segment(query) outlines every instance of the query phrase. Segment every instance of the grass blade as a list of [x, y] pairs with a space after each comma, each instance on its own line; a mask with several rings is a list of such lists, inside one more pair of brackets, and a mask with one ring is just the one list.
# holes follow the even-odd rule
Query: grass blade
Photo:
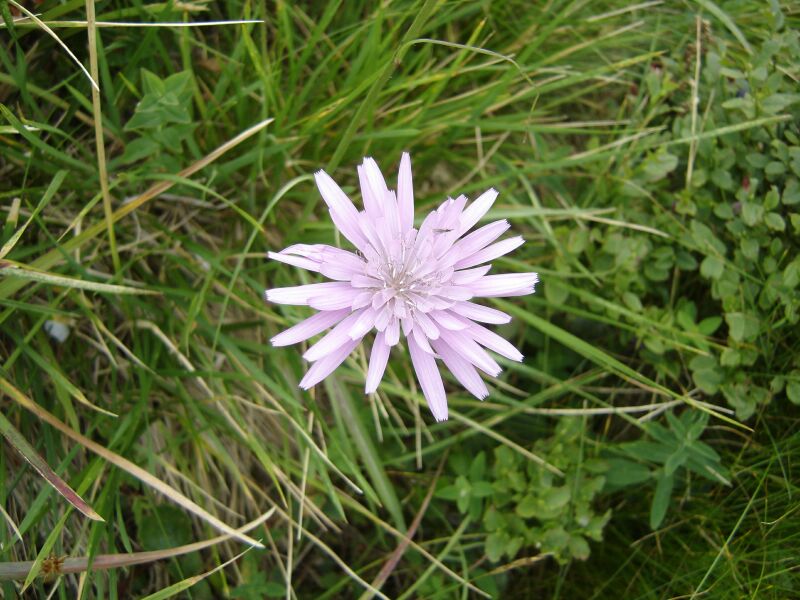
[[[75, 250], [104, 231], [108, 225], [104, 218], [73, 238], [64, 242], [60, 247], [52, 250], [32, 263], [28, 268], [40, 270], [44, 270], [49, 268], [63, 260], [65, 254]], [[182, 170], [177, 174], [179, 178], [189, 177], [212, 163], [224, 154], [259, 132], [272, 122], [271, 118], [262, 121], [240, 133], [188, 167]], [[113, 213], [111, 222], [115, 223], [149, 201], [164, 193], [174, 185], [176, 181], [163, 181], [151, 187], [143, 193], [127, 202]], [[17, 291], [24, 284], [11, 281], [0, 282], [0, 298], [6, 298]], [[22, 126], [4, 105], [0, 104], [0, 112], [12, 121], [15, 126], [19, 124], [18, 131]], [[71, 161], [81, 169], [86, 171], [86, 164], [67, 157], [68, 161]], [[33, 138], [37, 144], [44, 144], [39, 139]]]
[[15, 246], [27, 228], [40, 212], [50, 201], [60, 188], [68, 171], [61, 170], [56, 173], [40, 201], [28, 219], [8, 240], [0, 249], [0, 259], [3, 259]]
[[139, 480], [206, 522], [213, 527], [245, 543], [260, 548], [265, 547], [261, 543], [232, 528], [208, 512], [178, 491], [123, 457], [111, 451], [73, 430], [50, 413], [35, 403], [4, 378], [0, 376], [0, 390], [7, 394], [24, 408], [63, 433], [78, 443]]
[[6, 439], [55, 490], [68, 502], [80, 512], [92, 520], [104, 522], [103, 518], [85, 501], [60, 477], [55, 473], [38, 453], [27, 441], [4, 415], [0, 412], [0, 432]]
[[397, 526], [402, 530], [406, 529], [402, 508], [396, 494], [394, 487], [389, 480], [384, 469], [377, 451], [373, 442], [366, 430], [352, 403], [352, 396], [344, 390], [336, 377], [332, 376], [326, 380], [326, 387], [331, 395], [333, 400], [337, 402], [343, 414], [343, 419], [347, 426], [353, 442], [358, 450], [358, 454], [366, 468], [376, 492]]
[[[103, 554], [92, 557], [86, 556], [65, 559], [60, 568], [60, 574], [82, 573], [90, 568], [94, 571], [128, 567], [176, 557], [205, 549], [231, 539], [231, 535], [221, 535], [210, 539], [181, 546], [153, 551], [136, 552], [124, 554]], [[35, 561], [0, 562], [0, 581], [25, 579], [30, 572]], [[267, 521], [276, 510], [272, 508], [264, 514], [237, 530], [242, 533], [246, 533]]]
[[743, 424], [704, 405], [685, 395], [679, 394], [636, 371], [600, 349], [557, 326], [517, 306], [505, 301], [497, 301], [499, 305], [506, 311], [514, 315], [565, 346], [622, 378], [652, 391], [681, 400], [730, 424], [748, 430], [752, 430]]
[[192, 587], [204, 579], [231, 564], [248, 552], [252, 548], [249, 548], [211, 570], [199, 575], [187, 578], [155, 593], [147, 596], [141, 600], [162, 600], [171, 597]]
[[11, 277], [75, 289], [80, 289], [102, 293], [119, 294], [159, 295], [160, 292], [128, 286], [87, 281], [43, 271], [33, 270], [21, 264], [4, 261], [0, 270], [0, 274]]
[[7, 1], [22, 12], [49, 35], [65, 50], [68, 55], [78, 66], [89, 80], [93, 88], [99, 90], [99, 86], [84, 66], [69, 48], [47, 24], [42, 21], [34, 14], [14, 0]]

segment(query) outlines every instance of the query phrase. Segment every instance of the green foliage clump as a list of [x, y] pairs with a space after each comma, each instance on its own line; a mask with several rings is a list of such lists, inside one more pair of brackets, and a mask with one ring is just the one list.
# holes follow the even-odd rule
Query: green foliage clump
[[138, 136], [126, 144], [125, 150], [119, 160], [123, 164], [131, 164], [146, 158], [151, 160], [157, 157], [162, 168], [168, 172], [175, 172], [181, 168], [180, 158], [184, 147], [184, 142], [190, 141], [197, 126], [192, 117], [192, 95], [194, 90], [191, 71], [181, 71], [163, 79], [146, 69], [141, 69], [141, 78], [143, 93], [135, 108], [134, 113], [124, 126], [125, 131], [135, 132]]
[[552, 437], [541, 440], [534, 444], [534, 452], [565, 474], [562, 478], [544, 466], [528, 460], [504, 446], [496, 448], [493, 468], [494, 492], [491, 505], [484, 515], [484, 524], [489, 533], [486, 542], [486, 552], [491, 560], [498, 561], [505, 555], [513, 559], [523, 545], [536, 547], [543, 553], [552, 554], [561, 564], [572, 558], [584, 560], [591, 554], [587, 539], [601, 541], [604, 528], [611, 516], [610, 510], [598, 514], [593, 503], [604, 485], [608, 462], [594, 458], [584, 459], [581, 442], [583, 426], [579, 418], [562, 418], [558, 423]]
[[603, 529], [611, 516], [610, 509], [599, 515], [592, 504], [604, 486], [608, 462], [597, 458], [584, 459], [581, 441], [583, 426], [578, 418], [566, 418], [559, 421], [552, 436], [534, 443], [534, 452], [548, 464], [537, 463], [506, 446], [496, 446], [491, 467], [487, 469], [486, 453], [480, 452], [468, 466], [463, 454], [451, 461], [458, 476], [452, 483], [445, 482], [437, 493], [438, 497], [455, 503], [459, 511], [474, 520], [480, 519], [487, 534], [484, 551], [491, 561], [498, 563], [504, 556], [513, 560], [521, 550], [535, 548], [541, 553], [553, 555], [561, 564], [572, 558], [584, 560], [591, 554], [587, 539], [601, 541]]
[[649, 438], [619, 444], [611, 450], [628, 458], [611, 458], [607, 479], [606, 493], [625, 487], [641, 485], [655, 479], [656, 485], [650, 511], [650, 527], [654, 530], [660, 526], [667, 512], [676, 481], [682, 479], [688, 481], [691, 473], [714, 482], [730, 486], [728, 470], [722, 466], [719, 454], [710, 446], [699, 439], [705, 430], [708, 422], [708, 415], [699, 411], [686, 410], [678, 418], [671, 412], [667, 413], [668, 428], [654, 422], [648, 424], [646, 428]]
[[[727, 327], [726, 347], [711, 357], [696, 357], [690, 364], [695, 382], [708, 395], [720, 391], [743, 420], [750, 417], [758, 407], [783, 389], [783, 374], [800, 366], [793, 357], [779, 355], [777, 348], [797, 337], [797, 325], [800, 318], [800, 247], [797, 236], [800, 230], [800, 127], [796, 84], [777, 67], [782, 63], [800, 61], [800, 45], [797, 32], [787, 32], [766, 41], [751, 62], [742, 65], [721, 45], [705, 54], [706, 93], [724, 100], [709, 111], [708, 124], [712, 127], [731, 127], [740, 122], [771, 119], [788, 111], [792, 120], [781, 119], [698, 143], [695, 169], [687, 189], [681, 194], [674, 210], [690, 223], [692, 239], [703, 256], [699, 274], [710, 285], [711, 297], [718, 301]], [[686, 115], [674, 125], [684, 131], [690, 126]], [[775, 349], [774, 356], [762, 353], [763, 347]]]
[[745, 57], [713, 34], [707, 22], [697, 42], [651, 63], [638, 86], [631, 89], [632, 117], [640, 126], [658, 128], [646, 152], [622, 154], [612, 179], [600, 184], [599, 194], [623, 198], [627, 218], [654, 234], [646, 237], [631, 229], [619, 229], [608, 234], [596, 232], [568, 233], [567, 249], [587, 259], [592, 273], [601, 274], [617, 305], [610, 312], [633, 322], [635, 330], [623, 340], [640, 345], [639, 357], [649, 369], [674, 385], [693, 386], [706, 397], [723, 396], [742, 421], [750, 418], [758, 408], [784, 392], [793, 403], [800, 403], [800, 363], [796, 353], [780, 351], [797, 345], [800, 310], [800, 125], [800, 98], [795, 81], [783, 66], [800, 61], [800, 43], [797, 31], [778, 32]]

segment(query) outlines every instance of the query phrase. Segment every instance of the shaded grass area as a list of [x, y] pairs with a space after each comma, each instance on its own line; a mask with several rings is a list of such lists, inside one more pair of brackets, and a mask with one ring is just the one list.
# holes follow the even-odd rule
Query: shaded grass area
[[[764, 43], [797, 26], [797, 10], [788, 3], [648, 2], [632, 7], [613, 2], [393, 2], [137, 4], [89, 1], [37, 5], [39, 16], [91, 71], [101, 90], [94, 97], [87, 77], [37, 22], [13, 21], [21, 11], [4, 2], [0, 82], [0, 194], [1, 204], [0, 347], [3, 414], [47, 463], [105, 520], [95, 523], [78, 514], [7, 445], [0, 456], [3, 562], [36, 560], [46, 573], [51, 555], [76, 557], [178, 548], [273, 512], [265, 524], [246, 534], [265, 544], [204, 579], [189, 579], [220, 566], [246, 547], [229, 539], [205, 551], [159, 562], [56, 579], [56, 597], [113, 598], [184, 592], [192, 597], [468, 597], [483, 594], [506, 597], [785, 597], [797, 585], [794, 505], [795, 409], [786, 399], [799, 347], [788, 300], [751, 334], [742, 306], [726, 306], [717, 289], [739, 265], [717, 271], [703, 240], [689, 235], [692, 217], [723, 235], [701, 191], [723, 204], [738, 198], [714, 170], [739, 172], [712, 151], [761, 143], [749, 131], [791, 146], [793, 104], [723, 120], [710, 110], [738, 93], [739, 76], [725, 71], [718, 84], [701, 79], [713, 48], [726, 68], [751, 69]], [[265, 251], [297, 243], [337, 242], [311, 173], [324, 167], [356, 197], [355, 163], [371, 154], [391, 173], [404, 149], [412, 153], [418, 216], [449, 195], [475, 196], [491, 185], [502, 193], [490, 217], [509, 217], [528, 243], [501, 269], [539, 272], [543, 283], [535, 296], [510, 303], [515, 321], [501, 330], [527, 357], [523, 365], [510, 364], [483, 404], [448, 384], [451, 421], [432, 423], [404, 352], [394, 353], [378, 395], [362, 396], [367, 358], [362, 348], [324, 383], [307, 393], [296, 387], [306, 367], [297, 348], [271, 348], [268, 338], [307, 315], [305, 309], [264, 305], [263, 288], [312, 282], [308, 275], [265, 260]], [[685, 414], [716, 413], [700, 430], [731, 480], [729, 487], [681, 467], [661, 500], [668, 516], [651, 531], [658, 481], [667, 480], [667, 466], [643, 453], [626, 457], [645, 471], [638, 487], [608, 486], [586, 503], [594, 515], [612, 509], [611, 520], [586, 561], [575, 535], [577, 492], [546, 521], [523, 520], [523, 533], [502, 537], [487, 519], [505, 479], [520, 476], [546, 490], [533, 457], [566, 465], [570, 479], [546, 483], [560, 489], [595, 467], [595, 481], [611, 480], [624, 442], [656, 439], [667, 408]], [[745, 201], [761, 205], [772, 183], [787, 197], [794, 176], [789, 157], [785, 174], [750, 173], [763, 181]], [[783, 271], [796, 254], [791, 203], [782, 203], [786, 242], [774, 259]], [[85, 443], [46, 424], [31, 402], [115, 455], [99, 456]], [[797, 66], [781, 54], [768, 65], [785, 94], [798, 79]], [[575, 437], [557, 438], [561, 409], [574, 410], [580, 422]], [[572, 534], [559, 563], [547, 554], [559, 526]], [[464, 511], [441, 490], [450, 485], [474, 495]], [[695, 190], [696, 213], [673, 205], [683, 187]], [[728, 348], [756, 360], [727, 366], [718, 360]], [[55, 583], [31, 576], [31, 595], [44, 596]], [[417, 514], [421, 516], [412, 542], [396, 551]], [[497, 447], [511, 451], [512, 473], [504, 473]], [[92, 11], [98, 23], [94, 44], [86, 39]], [[750, 276], [764, 288], [769, 274], [759, 266]], [[54, 323], [70, 328], [67, 340], [56, 342]], [[712, 184], [689, 185], [703, 168]], [[757, 371], [751, 380], [733, 380], [736, 370]], [[379, 571], [395, 561], [380, 591]], [[4, 582], [3, 593], [12, 598], [18, 583]], [[150, 482], [116, 455], [155, 477]], [[746, 393], [770, 389], [768, 402]], [[692, 88], [699, 100], [693, 119]]]
[[765, 434], [763, 447], [754, 441], [736, 449], [740, 459], [732, 465], [735, 483], [732, 488], [711, 488], [693, 480], [684, 494], [673, 499], [675, 515], [671, 522], [658, 531], [651, 532], [642, 516], [647, 512], [648, 499], [640, 494], [629, 494], [619, 500], [604, 542], [586, 563], [574, 563], [557, 574], [541, 568], [523, 579], [526, 593], [568, 597], [577, 589], [591, 598], [604, 598], [615, 595], [628, 598], [703, 597], [791, 597], [796, 586], [796, 569], [792, 564], [798, 530], [794, 521], [796, 486], [792, 480], [798, 440], [796, 435], [790, 435], [776, 448]]

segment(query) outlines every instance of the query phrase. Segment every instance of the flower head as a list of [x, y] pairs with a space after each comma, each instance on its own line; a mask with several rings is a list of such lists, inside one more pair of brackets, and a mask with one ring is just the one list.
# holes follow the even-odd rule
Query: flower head
[[523, 244], [521, 236], [495, 241], [510, 228], [506, 220], [495, 221], [468, 233], [488, 211], [499, 194], [491, 188], [468, 205], [466, 196], [446, 200], [425, 218], [418, 230], [413, 223], [414, 204], [410, 156], [405, 152], [401, 159], [396, 193], [388, 188], [375, 160], [366, 157], [358, 170], [364, 210], [359, 212], [338, 185], [322, 170], [315, 174], [316, 182], [336, 227], [357, 249], [357, 253], [323, 244], [295, 244], [278, 253], [270, 252], [269, 258], [322, 274], [333, 281], [265, 291], [267, 301], [284, 304], [307, 305], [320, 311], [271, 339], [273, 345], [280, 346], [301, 342], [331, 327], [330, 331], [306, 351], [304, 358], [313, 363], [299, 385], [306, 390], [325, 378], [345, 360], [367, 334], [375, 330], [366, 382], [366, 393], [374, 393], [382, 377], [392, 348], [404, 337], [419, 384], [435, 418], [440, 421], [448, 417], [446, 393], [435, 361], [438, 357], [469, 392], [483, 400], [489, 392], [478, 371], [497, 376], [502, 370], [486, 349], [518, 362], [523, 357], [511, 343], [478, 323], [501, 324], [512, 320], [505, 312], [472, 302], [472, 298], [529, 295], [539, 279], [536, 273], [488, 275], [490, 262]]

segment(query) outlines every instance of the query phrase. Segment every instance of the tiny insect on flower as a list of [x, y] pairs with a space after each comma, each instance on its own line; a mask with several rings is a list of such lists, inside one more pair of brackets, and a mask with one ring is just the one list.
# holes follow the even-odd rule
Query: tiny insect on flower
[[518, 296], [533, 293], [539, 276], [535, 273], [488, 274], [491, 261], [510, 252], [524, 243], [520, 236], [497, 241], [510, 227], [508, 220], [495, 221], [468, 233], [489, 210], [499, 194], [491, 188], [468, 205], [466, 196], [447, 199], [415, 229], [411, 163], [408, 153], [402, 155], [396, 192], [389, 189], [375, 160], [366, 157], [358, 172], [364, 208], [361, 212], [325, 171], [316, 172], [315, 180], [337, 229], [357, 249], [353, 252], [324, 244], [297, 244], [278, 252], [268, 252], [271, 259], [319, 273], [333, 281], [266, 290], [266, 300], [280, 304], [307, 305], [319, 312], [271, 339], [273, 346], [295, 344], [332, 328], [303, 355], [312, 365], [299, 384], [306, 390], [332, 373], [371, 331], [375, 331], [366, 380], [365, 393], [375, 392], [384, 374], [391, 348], [404, 337], [419, 384], [436, 421], [448, 419], [446, 392], [436, 362], [438, 357], [468, 391], [481, 400], [490, 394], [478, 371], [496, 377], [502, 370], [486, 349], [512, 360], [521, 361], [522, 355], [510, 342], [478, 323], [499, 324], [510, 322], [511, 317], [502, 311], [472, 302], [473, 298]]

